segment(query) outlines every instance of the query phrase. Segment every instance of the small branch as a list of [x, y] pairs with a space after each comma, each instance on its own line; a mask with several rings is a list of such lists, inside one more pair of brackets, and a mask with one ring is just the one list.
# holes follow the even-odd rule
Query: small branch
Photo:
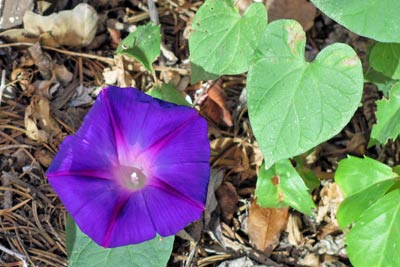
[[159, 25], [159, 18], [157, 9], [153, 0], [147, 0], [148, 7], [150, 19], [153, 23], [155, 25]]

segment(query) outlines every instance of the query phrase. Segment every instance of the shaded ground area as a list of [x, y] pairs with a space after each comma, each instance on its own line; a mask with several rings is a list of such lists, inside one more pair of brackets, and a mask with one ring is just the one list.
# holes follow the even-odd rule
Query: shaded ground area
[[[117, 84], [121, 86], [134, 86], [144, 91], [150, 88], [153, 78], [141, 68], [139, 62], [113, 55], [118, 43], [134, 26], [148, 22], [150, 17], [159, 19], [163, 35], [163, 54], [154, 64], [158, 79], [172, 84], [191, 98], [195, 106], [208, 121], [212, 152], [210, 163], [213, 169], [209, 187], [208, 205], [202, 220], [194, 223], [179, 233], [168, 266], [350, 266], [344, 248], [344, 236], [337, 224], [335, 213], [343, 197], [332, 178], [339, 160], [349, 154], [357, 156], [367, 155], [390, 165], [400, 164], [400, 142], [392, 142], [383, 147], [377, 146], [367, 149], [369, 134], [375, 119], [375, 101], [382, 96], [373, 85], [365, 85], [362, 104], [350, 122], [340, 134], [296, 159], [304, 171], [314, 173], [320, 181], [312, 193], [317, 209], [314, 216], [306, 216], [290, 209], [264, 209], [255, 204], [253, 198], [258, 170], [262, 161], [262, 155], [251, 131], [245, 99], [246, 75], [223, 77], [219, 80], [189, 84], [188, 36], [192, 19], [202, 1], [161, 0], [156, 3], [157, 10], [149, 9], [145, 1], [98, 1], [93, 5], [98, 13], [100, 22], [93, 42], [81, 48], [66, 46], [54, 47], [54, 40], [41, 36], [46, 45], [42, 46], [26, 43], [33, 40], [18, 32], [13, 37], [1, 35], [4, 41], [0, 46], [0, 68], [4, 77], [0, 84], [4, 89], [0, 110], [0, 165], [1, 175], [0, 198], [0, 266], [67, 266], [65, 239], [65, 209], [47, 182], [45, 172], [64, 137], [76, 131], [103, 84]], [[290, 16], [300, 16], [307, 31], [306, 57], [311, 61], [322, 48], [334, 42], [344, 42], [351, 45], [364, 61], [372, 41], [354, 35], [317, 11], [310, 10], [309, 3], [305, 1], [297, 7], [276, 5], [269, 13], [272, 18], [286, 17], [285, 8], [290, 10]], [[79, 1], [60, 1], [46, 6], [32, 1], [33, 10], [49, 14], [73, 8]], [[241, 1], [243, 10], [250, 1]], [[22, 25], [15, 25], [15, 29], [22, 29]]]

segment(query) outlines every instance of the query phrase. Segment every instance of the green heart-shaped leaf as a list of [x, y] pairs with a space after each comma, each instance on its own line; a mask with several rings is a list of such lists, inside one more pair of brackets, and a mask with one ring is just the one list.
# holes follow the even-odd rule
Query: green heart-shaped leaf
[[349, 121], [357, 108], [362, 96], [363, 78], [361, 62], [352, 48], [344, 44], [334, 44], [323, 49], [312, 63], [306, 62], [304, 57], [305, 41], [305, 34], [300, 24], [292, 20], [278, 20], [268, 25], [255, 53], [255, 60], [249, 70], [247, 86], [248, 105], [250, 121], [256, 138], [264, 155], [266, 167], [270, 167], [278, 160], [291, 157], [304, 152], [337, 134]]
[[133, 57], [143, 64], [143, 65], [148, 71], [153, 72], [152, 62], [159, 56], [160, 52], [161, 35], [160, 34], [160, 26], [155, 26], [151, 22], [146, 25], [139, 26], [136, 31], [132, 32], [125, 38], [121, 41], [116, 51], [117, 54], [122, 54], [127, 55]]
[[399, 14], [400, 6], [400, 1], [396, 0], [343, 0], [311, 0], [320, 10], [343, 26], [358, 34], [383, 42], [400, 42], [400, 18]]
[[166, 266], [172, 251], [174, 240], [174, 236], [163, 238], [157, 236], [153, 239], [139, 244], [125, 246], [114, 248], [104, 248], [98, 245], [82, 232], [69, 215], [67, 218], [67, 244], [69, 263], [69, 267], [104, 267], [127, 266], [138, 267], [147, 266], [162, 267]]
[[[242, 17], [234, 6], [232, 0], [207, 0], [200, 8], [194, 18], [192, 25], [193, 31], [190, 36], [189, 42], [190, 56], [190, 61], [198, 68], [194, 70], [201, 70], [205, 73], [217, 75], [228, 74], [239, 74], [247, 71], [251, 57], [267, 24], [267, 15], [264, 4], [258, 3], [250, 5]], [[197, 79], [200, 73], [196, 73]]]
[[296, 171], [289, 160], [285, 159], [276, 163], [272, 168], [266, 170], [264, 164], [262, 164], [257, 181], [255, 196], [256, 194], [258, 204], [265, 207], [281, 207], [290, 206], [303, 213], [311, 215], [313, 207], [315, 207], [307, 188], [300, 175]]
[[400, 190], [398, 189], [389, 193], [369, 207], [361, 216], [347, 235], [345, 240], [347, 245], [346, 250], [353, 266], [395, 267], [400, 266], [399, 247], [400, 249]]

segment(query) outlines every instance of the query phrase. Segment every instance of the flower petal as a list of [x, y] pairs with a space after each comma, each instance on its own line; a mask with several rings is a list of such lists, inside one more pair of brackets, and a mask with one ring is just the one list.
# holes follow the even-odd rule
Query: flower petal
[[98, 244], [105, 247], [113, 247], [137, 243], [154, 238], [156, 233], [144, 202], [139, 192], [133, 193], [124, 192], [111, 181], [75, 176], [66, 176], [49, 178], [50, 183], [59, 196], [68, 211], [74, 219], [82, 231], [89, 236]]
[[47, 172], [48, 175], [62, 175], [85, 173], [85, 172], [90, 176], [96, 175], [100, 177], [102, 172], [108, 172], [117, 162], [117, 154], [114, 136], [109, 114], [103, 100], [100, 96], [84, 120], [80, 128], [74, 136], [66, 137]]
[[161, 236], [169, 236], [177, 233], [190, 223], [201, 218], [203, 208], [195, 203], [184, 197], [166, 190], [152, 186], [148, 186], [141, 191], [150, 215], [151, 219], [156, 230]]
[[[170, 134], [151, 146], [145, 153], [147, 158], [159, 165], [190, 163], [208, 163], [210, 155], [210, 146], [207, 134], [208, 129], [206, 121], [200, 115], [196, 114], [191, 120], [184, 124], [179, 128], [172, 132]], [[197, 178], [209, 180], [209, 175], [205, 178]]]
[[204, 163], [184, 163], [176, 164], [160, 165], [156, 165], [151, 169], [152, 176], [154, 176], [168, 184], [181, 194], [196, 201], [200, 203], [205, 203], [210, 173], [210, 167], [208, 162]]
[[[195, 110], [191, 108], [180, 106], [153, 98], [133, 88], [106, 87], [102, 92], [109, 102], [108, 106], [112, 114], [115, 125], [124, 141], [125, 145], [130, 147], [126, 149], [132, 158], [132, 151], [138, 153], [144, 151], [149, 147], [166, 136], [194, 116], [199, 116]], [[118, 146], [123, 145], [122, 140]], [[125, 158], [129, 157], [127, 154]]]
[[143, 242], [155, 238], [156, 232], [147, 209], [146, 204], [140, 191], [139, 191], [132, 194], [127, 202], [123, 208], [118, 215], [113, 228], [114, 229], [110, 237], [108, 242], [107, 247], [116, 247], [130, 244], [134, 244]]

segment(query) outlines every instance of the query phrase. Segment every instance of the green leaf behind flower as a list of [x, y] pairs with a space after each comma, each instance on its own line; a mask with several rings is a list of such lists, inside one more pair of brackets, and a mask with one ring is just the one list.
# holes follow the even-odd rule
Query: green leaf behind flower
[[146, 266], [161, 267], [165, 267], [170, 257], [172, 251], [174, 240], [174, 236], [163, 238], [157, 236], [153, 239], [139, 244], [125, 246], [114, 248], [104, 248], [98, 245], [82, 232], [70, 216], [68, 216], [67, 223], [67, 246], [69, 262], [69, 267], [113, 267], [120, 266], [141, 267]]

